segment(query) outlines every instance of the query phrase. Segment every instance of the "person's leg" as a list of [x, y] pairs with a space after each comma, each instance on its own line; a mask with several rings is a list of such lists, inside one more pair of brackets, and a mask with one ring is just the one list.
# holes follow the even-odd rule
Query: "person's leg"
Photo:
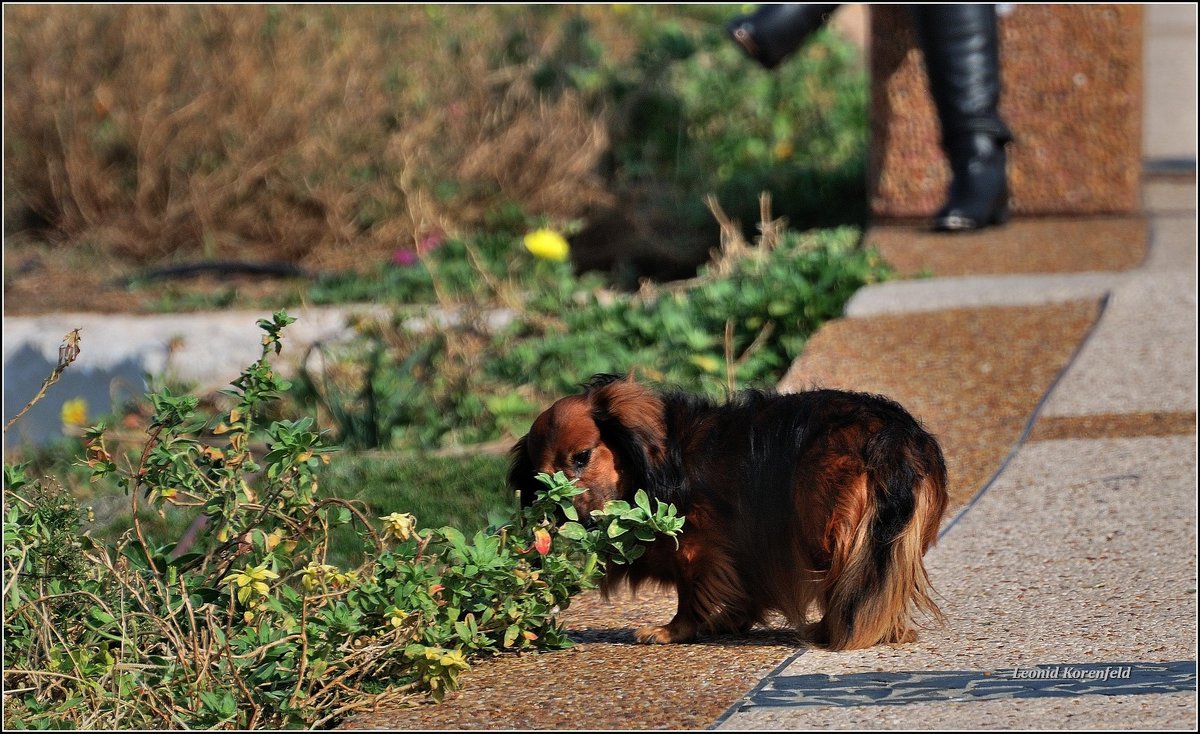
[[953, 177], [947, 202], [934, 217], [933, 227], [940, 230], [971, 230], [1006, 222], [1008, 217], [1008, 199], [1005, 146], [1013, 137], [999, 115], [1000, 79], [997, 26], [994, 6], [989, 4], [974, 5], [917, 5], [912, 7], [912, 14], [924, 56], [932, 94], [941, 122], [942, 145], [950, 162]]
[[762, 5], [751, 14], [735, 18], [727, 24], [726, 31], [748, 56], [768, 69], [773, 69], [785, 58], [802, 45], [805, 39], [823, 25], [838, 5], [810, 4]]

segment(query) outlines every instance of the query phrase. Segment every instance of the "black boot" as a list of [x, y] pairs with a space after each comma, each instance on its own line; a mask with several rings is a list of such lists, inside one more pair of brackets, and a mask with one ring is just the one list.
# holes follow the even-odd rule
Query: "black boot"
[[1013, 138], [997, 111], [1000, 92], [998, 37], [994, 5], [917, 5], [911, 9], [922, 48], [932, 95], [940, 117], [943, 147], [950, 162], [953, 177], [947, 202], [932, 220], [936, 230], [972, 230], [1006, 222], [1008, 217], [1008, 196], [1005, 146]]
[[839, 5], [803, 4], [762, 5], [752, 14], [735, 18], [726, 25], [726, 31], [748, 56], [768, 69], [773, 69], [785, 58], [801, 46], [808, 36], [820, 28]]
[[975, 230], [992, 225], [1001, 225], [1007, 222], [1009, 217], [1005, 151], [1003, 143], [990, 132], [963, 133], [946, 144], [952, 171], [952, 178], [947, 202], [933, 218], [933, 229], [941, 231]]

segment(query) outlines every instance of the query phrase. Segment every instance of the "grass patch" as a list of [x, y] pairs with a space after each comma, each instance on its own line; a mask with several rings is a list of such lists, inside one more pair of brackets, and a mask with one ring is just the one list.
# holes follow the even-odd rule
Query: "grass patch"
[[507, 456], [482, 455], [450, 458], [412, 457], [387, 457], [374, 454], [360, 455], [345, 453], [323, 473], [321, 480], [327, 490], [335, 496], [364, 502], [371, 512], [382, 515], [394, 512], [413, 513], [422, 524], [431, 527], [452, 525], [470, 534], [485, 528], [499, 516], [512, 512], [514, 501], [505, 484], [509, 463]]

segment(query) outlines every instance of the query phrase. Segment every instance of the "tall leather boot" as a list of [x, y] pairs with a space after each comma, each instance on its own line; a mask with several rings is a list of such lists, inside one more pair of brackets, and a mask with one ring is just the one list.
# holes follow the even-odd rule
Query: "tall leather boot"
[[783, 5], [762, 5], [751, 14], [735, 18], [726, 25], [726, 31], [748, 56], [768, 69], [773, 69], [789, 55], [801, 46], [807, 37], [824, 25], [838, 4], [781, 4]]
[[925, 60], [931, 91], [941, 122], [942, 146], [949, 160], [953, 176], [947, 201], [932, 220], [934, 229], [945, 231], [972, 230], [1005, 223], [1009, 217], [1005, 146], [1013, 137], [996, 110], [1001, 92], [996, 15], [994, 5], [975, 5], [920, 5], [912, 7], [912, 13]]

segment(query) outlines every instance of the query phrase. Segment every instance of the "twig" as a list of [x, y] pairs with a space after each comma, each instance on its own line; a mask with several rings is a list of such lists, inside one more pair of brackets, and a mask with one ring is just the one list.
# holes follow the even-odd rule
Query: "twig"
[[296, 700], [304, 683], [304, 679], [307, 667], [308, 640], [307, 629], [307, 622], [308, 600], [306, 596], [301, 599], [301, 610], [300, 633], [301, 647], [297, 669], [297, 677], [296, 684], [289, 699], [288, 706], [294, 708]]
[[773, 332], [775, 325], [775, 321], [768, 321], [763, 327], [752, 343], [743, 352], [736, 362], [735, 366], [740, 368], [750, 356], [764, 344]]
[[3, 597], [7, 600], [12, 587], [16, 582], [20, 575], [19, 571], [24, 565], [29, 551], [29, 547], [24, 547], [21, 552], [21, 556], [19, 560], [10, 572], [10, 579], [3, 589]]
[[50, 387], [57, 382], [66, 368], [75, 361], [81, 351], [79, 345], [81, 340], [80, 329], [76, 328], [64, 336], [63, 341], [59, 348], [58, 363], [47, 378], [43, 382], [41, 387], [32, 399], [26, 404], [24, 408], [9, 420], [3, 429], [3, 433], [7, 433], [8, 429], [37, 403], [42, 399]]
[[237, 668], [237, 664], [233, 655], [229, 642], [232, 637], [230, 624], [232, 619], [234, 606], [234, 596], [230, 594], [230, 612], [226, 621], [226, 635], [222, 643], [222, 649], [229, 661], [230, 667], [230, 674], [236, 684], [241, 691], [246, 701], [251, 707], [251, 714], [246, 729], [253, 729], [257, 722], [260, 711], [259, 705], [255, 702], [254, 698], [246, 686]]
[[132, 506], [132, 523], [143, 553], [153, 574], [157, 577], [159, 573], [143, 533], [138, 515], [138, 494], [141, 488], [145, 474], [147, 459], [164, 426], [158, 425], [151, 428], [137, 468], [134, 485], [130, 493]]
[[389, 688], [377, 694], [370, 695], [364, 700], [350, 703], [340, 707], [313, 723], [313, 729], [320, 729], [327, 723], [353, 711], [369, 708], [375, 710], [383, 701], [408, 695], [419, 688], [419, 684], [415, 682]]
[[90, 682], [80, 677], [58, 672], [22, 669], [14, 668], [5, 668], [2, 673], [6, 677], [10, 675], [26, 675], [52, 677], [70, 680], [85, 684], [90, 685]]

